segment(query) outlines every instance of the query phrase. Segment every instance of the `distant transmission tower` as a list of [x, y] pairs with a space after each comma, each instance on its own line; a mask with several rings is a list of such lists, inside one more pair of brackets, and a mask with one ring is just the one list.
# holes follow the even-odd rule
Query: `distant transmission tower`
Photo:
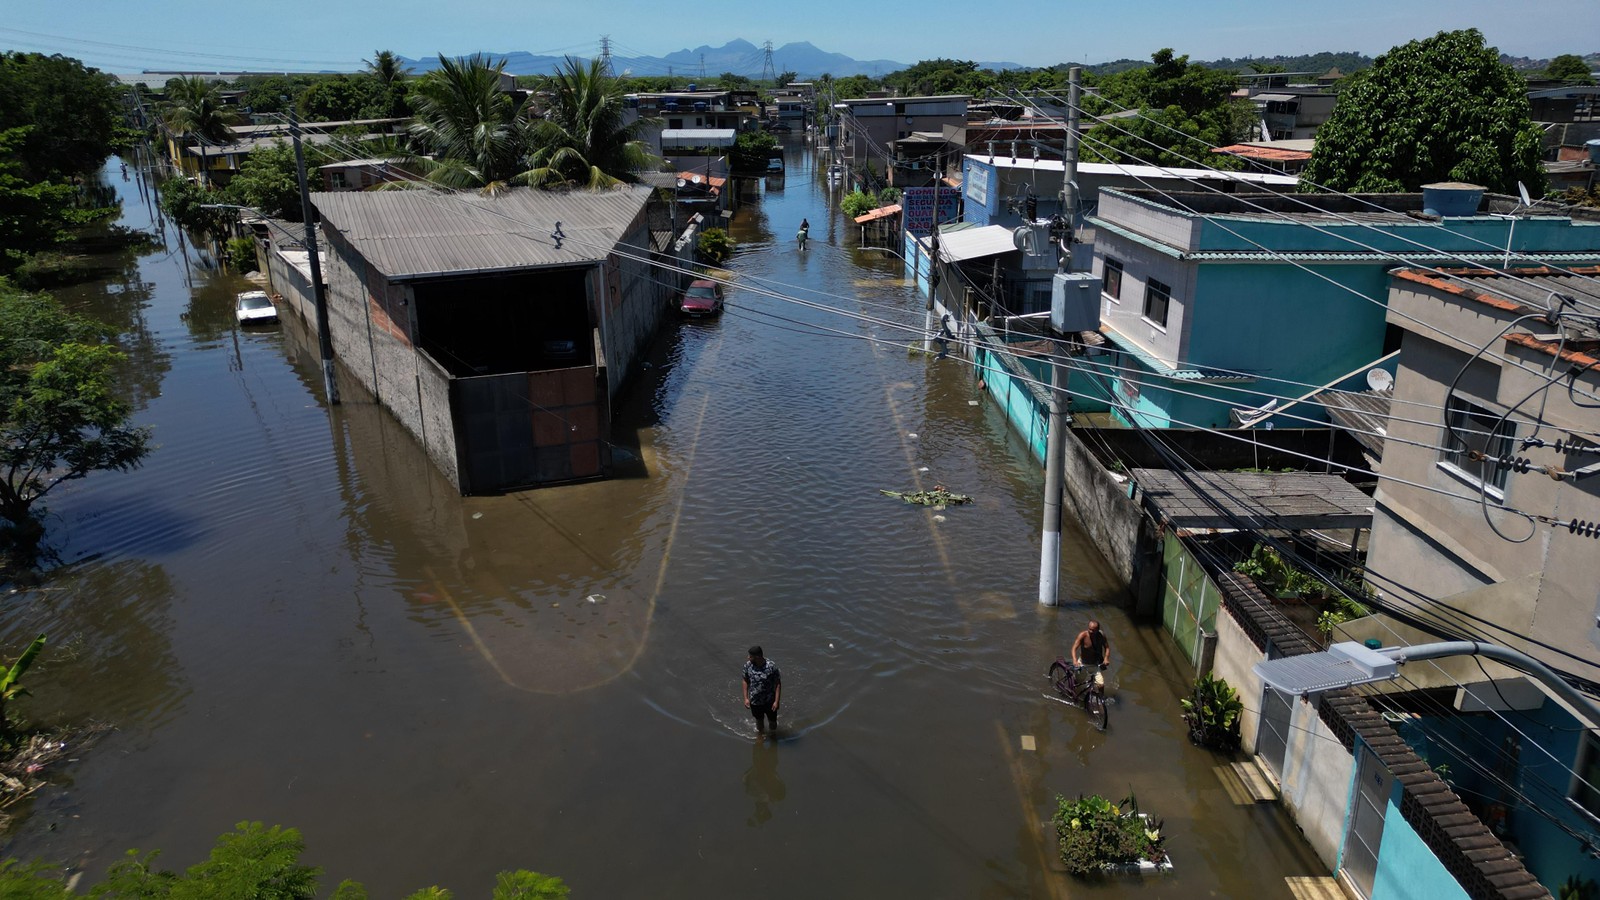
[[762, 78], [765, 81], [771, 81], [776, 87], [777, 76], [774, 65], [772, 42], [769, 40], [764, 43], [764, 64]]
[[601, 57], [604, 70], [608, 74], [612, 74], [612, 65], [611, 44], [609, 35], [602, 35], [600, 39], [601, 47]]
[[702, 80], [706, 77], [705, 68], [705, 58], [703, 52], [700, 55], [700, 64], [699, 69], [700, 77]]

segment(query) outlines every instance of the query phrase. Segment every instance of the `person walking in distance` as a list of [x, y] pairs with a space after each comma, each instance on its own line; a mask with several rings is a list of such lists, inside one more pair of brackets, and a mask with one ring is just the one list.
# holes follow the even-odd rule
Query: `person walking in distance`
[[1072, 661], [1075, 666], [1089, 666], [1097, 668], [1094, 674], [1096, 684], [1103, 685], [1105, 680], [1101, 672], [1109, 667], [1111, 660], [1111, 652], [1109, 640], [1101, 629], [1100, 623], [1096, 620], [1090, 620], [1085, 628], [1077, 637], [1072, 647]]
[[758, 734], [763, 731], [764, 720], [770, 719], [772, 732], [776, 733], [781, 691], [781, 678], [777, 665], [765, 658], [761, 645], [749, 647], [747, 661], [743, 668], [742, 676], [744, 705], [750, 710], [756, 721]]

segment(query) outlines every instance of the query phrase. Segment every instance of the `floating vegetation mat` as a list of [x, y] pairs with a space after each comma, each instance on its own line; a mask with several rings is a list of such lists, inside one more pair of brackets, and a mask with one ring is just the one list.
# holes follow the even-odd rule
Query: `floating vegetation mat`
[[951, 505], [958, 505], [972, 502], [973, 498], [967, 495], [954, 493], [949, 491], [942, 487], [937, 487], [930, 491], [903, 492], [888, 490], [879, 490], [882, 495], [899, 498], [908, 503], [939, 508]]

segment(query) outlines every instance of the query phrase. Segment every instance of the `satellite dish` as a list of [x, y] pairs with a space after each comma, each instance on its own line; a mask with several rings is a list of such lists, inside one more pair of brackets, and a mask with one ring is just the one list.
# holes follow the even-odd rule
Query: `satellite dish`
[[1366, 373], [1366, 382], [1372, 391], [1378, 393], [1386, 393], [1393, 387], [1393, 376], [1388, 372], [1380, 368], [1373, 368]]
[[702, 182], [701, 176], [697, 175], [691, 175], [690, 179], [694, 184], [698, 184]]
[[678, 178], [676, 181], [676, 187], [680, 188], [684, 188], [688, 182], [682, 178]]
[[1532, 203], [1530, 196], [1526, 187], [1520, 180], [1517, 185], [1522, 203], [1525, 206], [1531, 207]]

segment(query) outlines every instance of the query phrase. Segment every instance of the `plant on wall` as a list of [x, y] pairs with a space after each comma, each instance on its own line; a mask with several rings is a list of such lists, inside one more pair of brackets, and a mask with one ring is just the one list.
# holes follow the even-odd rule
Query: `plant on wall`
[[1321, 581], [1288, 562], [1276, 550], [1258, 542], [1252, 549], [1250, 555], [1234, 565], [1234, 571], [1250, 576], [1266, 590], [1280, 598], [1293, 597], [1320, 593], [1326, 588]]
[[1183, 716], [1189, 727], [1189, 736], [1192, 743], [1212, 749], [1230, 751], [1238, 749], [1241, 742], [1240, 729], [1243, 706], [1236, 691], [1223, 679], [1212, 677], [1208, 674], [1197, 678], [1194, 683], [1191, 697], [1182, 699]]

